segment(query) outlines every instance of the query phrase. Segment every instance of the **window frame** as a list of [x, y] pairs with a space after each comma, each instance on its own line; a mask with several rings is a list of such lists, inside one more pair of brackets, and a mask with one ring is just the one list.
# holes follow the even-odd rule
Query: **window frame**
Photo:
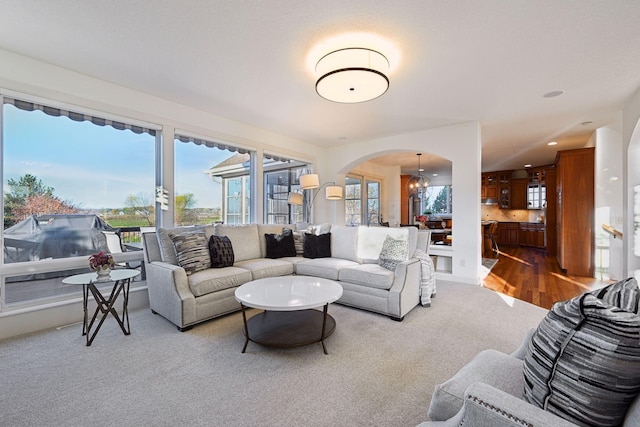
[[[154, 161], [155, 184], [157, 184], [158, 153], [162, 146], [162, 126], [152, 123], [145, 122], [128, 117], [113, 114], [84, 107], [80, 105], [69, 104], [45, 98], [4, 90], [0, 92], [0, 153], [2, 160], [0, 164], [0, 177], [4, 183], [5, 139], [4, 139], [6, 120], [3, 107], [10, 104], [21, 110], [28, 111], [15, 105], [15, 101], [11, 102], [5, 102], [6, 98], [44, 107], [33, 109], [55, 117], [62, 115], [66, 116], [74, 122], [81, 123], [87, 121], [97, 126], [107, 125], [117, 130], [131, 129], [133, 127], [154, 130], [154, 145], [153, 152], [156, 157]], [[3, 231], [0, 235], [0, 244], [3, 250], [0, 254], [0, 313], [10, 310], [36, 307], [57, 302], [74, 301], [79, 297], [77, 292], [67, 293], [48, 296], [41, 296], [13, 303], [8, 305], [6, 299], [6, 279], [11, 277], [58, 272], [65, 272], [87, 268], [87, 256], [78, 256], [40, 260], [35, 260], [6, 263], [4, 258], [4, 226]], [[132, 251], [113, 254], [114, 260], [118, 263], [143, 261], [143, 251]], [[155, 211], [155, 223], [159, 224], [161, 213], [158, 203], [154, 201]], [[4, 222], [4, 209], [5, 189], [3, 185], [0, 201]], [[50, 114], [42, 108], [54, 110], [61, 110], [62, 114]], [[75, 114], [74, 118], [67, 116], [68, 112]], [[154, 194], [154, 189], [150, 188], [150, 193]], [[140, 133], [138, 128], [134, 133]], [[82, 120], [78, 118], [85, 116]], [[143, 130], [143, 133], [150, 133]]]

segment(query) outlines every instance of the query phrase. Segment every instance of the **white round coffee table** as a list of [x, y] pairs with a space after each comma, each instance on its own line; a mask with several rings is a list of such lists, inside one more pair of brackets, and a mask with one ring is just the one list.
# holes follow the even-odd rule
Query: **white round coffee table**
[[[235, 298], [241, 304], [243, 316], [245, 343], [241, 353], [245, 352], [248, 342], [252, 341], [265, 346], [282, 347], [302, 346], [317, 342], [322, 343], [324, 353], [328, 354], [323, 340], [334, 332], [336, 325], [335, 319], [327, 313], [328, 305], [342, 297], [343, 290], [340, 284], [328, 279], [295, 275], [260, 279], [245, 283], [236, 289]], [[248, 319], [246, 315], [246, 307], [262, 309], [263, 312]], [[323, 312], [314, 309], [323, 306]]]

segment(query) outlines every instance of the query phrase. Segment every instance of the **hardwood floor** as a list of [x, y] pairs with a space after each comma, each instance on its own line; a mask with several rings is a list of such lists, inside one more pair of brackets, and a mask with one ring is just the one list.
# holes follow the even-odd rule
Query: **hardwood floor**
[[555, 258], [547, 255], [544, 250], [522, 247], [512, 247], [502, 246], [498, 254], [488, 255], [499, 260], [481, 284], [485, 287], [548, 309], [556, 302], [566, 300], [609, 284], [609, 281], [602, 281], [595, 278], [568, 275], [561, 270]]

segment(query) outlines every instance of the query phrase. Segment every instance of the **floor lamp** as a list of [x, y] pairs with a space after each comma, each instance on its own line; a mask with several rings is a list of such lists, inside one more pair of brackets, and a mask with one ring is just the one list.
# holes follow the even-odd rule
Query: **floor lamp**
[[[313, 189], [317, 189], [310, 201], [306, 205], [307, 213], [306, 217], [307, 221], [312, 222], [311, 216], [313, 211], [313, 204], [321, 189], [325, 187], [325, 198], [328, 200], [340, 200], [343, 196], [343, 189], [334, 182], [328, 182], [321, 185], [319, 183], [319, 176], [316, 174], [307, 174], [300, 176], [300, 187], [302, 191], [308, 190], [313, 193]], [[304, 198], [309, 193], [289, 192], [288, 203], [294, 205], [304, 205]]]

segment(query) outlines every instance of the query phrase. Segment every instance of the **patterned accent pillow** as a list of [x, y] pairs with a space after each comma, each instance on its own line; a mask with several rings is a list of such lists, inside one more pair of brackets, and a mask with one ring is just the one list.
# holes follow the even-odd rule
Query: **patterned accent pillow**
[[232, 244], [230, 240], [227, 236], [214, 236], [209, 237], [208, 246], [211, 262], [211, 267], [216, 268], [220, 268], [232, 266], [235, 260]]
[[377, 264], [391, 271], [395, 271], [397, 265], [405, 260], [407, 255], [407, 240], [395, 239], [387, 235], [383, 243], [382, 249]]
[[303, 255], [304, 253], [304, 242], [305, 232], [295, 231], [293, 232], [294, 244], [295, 250], [297, 255]]
[[296, 252], [293, 235], [291, 229], [284, 229], [282, 234], [265, 234], [266, 246], [266, 257], [271, 259], [286, 257], [296, 257]]
[[554, 305], [538, 327], [531, 340], [524, 360], [525, 400], [578, 425], [603, 426], [617, 426], [623, 423], [628, 407], [640, 390], [640, 317], [638, 313], [640, 291], [634, 277], [609, 286]]
[[331, 233], [328, 233], [317, 235], [309, 233], [305, 233], [305, 236], [303, 246], [303, 256], [306, 258], [322, 258], [331, 257]]
[[204, 230], [190, 230], [177, 233], [170, 232], [169, 236], [173, 243], [175, 248], [178, 265], [184, 268], [187, 275], [209, 268], [211, 265], [211, 260], [207, 246], [206, 236]]

